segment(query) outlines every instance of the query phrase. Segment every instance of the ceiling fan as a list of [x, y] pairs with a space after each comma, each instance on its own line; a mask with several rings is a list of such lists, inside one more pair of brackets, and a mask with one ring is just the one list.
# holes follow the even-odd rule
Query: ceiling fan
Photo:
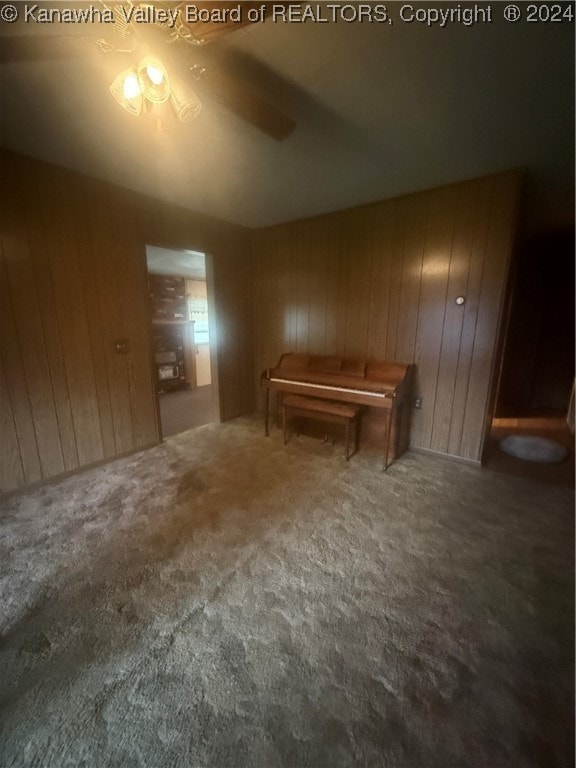
[[[295, 121], [271, 103], [254, 87], [227, 69], [211, 46], [218, 39], [250, 24], [262, 22], [272, 6], [281, 4], [255, 2], [154, 2], [138, 0], [111, 1], [99, 0], [99, 4], [65, 3], [69, 13], [92, 13], [91, 17], [62, 17], [63, 10], [38, 4], [34, 6], [36, 18], [0, 26], [0, 64], [30, 62], [99, 55], [119, 62], [118, 76], [111, 86], [112, 95], [129, 111], [136, 115], [140, 96], [128, 98], [134, 108], [125, 105], [127, 98], [141, 90], [154, 103], [177, 99], [183, 115], [189, 117], [199, 110], [199, 100], [192, 98], [195, 91], [208, 101], [214, 100], [265, 134], [278, 141], [286, 139], [295, 129]], [[30, 28], [41, 26], [30, 21], [50, 20], [41, 13], [52, 14], [51, 24], [74, 19], [84, 23], [60, 24], [60, 28], [74, 26], [74, 34], [30, 34]], [[174, 85], [166, 96], [168, 76]], [[13, 8], [13, 4], [1, 3], [0, 14], [3, 6]], [[18, 34], [25, 29], [28, 34]]]

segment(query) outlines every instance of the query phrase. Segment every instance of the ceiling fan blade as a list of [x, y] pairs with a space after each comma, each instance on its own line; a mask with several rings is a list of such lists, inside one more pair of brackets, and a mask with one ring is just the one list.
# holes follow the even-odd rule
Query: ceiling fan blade
[[295, 121], [258, 95], [255, 91], [237, 79], [229, 76], [221, 70], [212, 67], [206, 68], [195, 66], [190, 69], [194, 82], [194, 89], [221, 104], [232, 112], [277, 141], [281, 141], [288, 137], [294, 130], [296, 126]]
[[0, 37], [0, 64], [22, 63], [103, 56], [132, 54], [133, 50], [128, 44], [123, 48], [118, 48], [102, 39], [91, 37], [56, 35], [13, 35], [8, 37]]
[[[34, 26], [26, 23], [21, 15], [14, 23], [0, 28], [0, 63], [21, 63], [87, 57], [96, 54], [104, 55], [128, 53], [134, 51], [134, 34], [118, 5], [111, 6], [100, 0], [104, 10], [114, 18], [114, 24], [98, 22], [83, 24], [81, 31], [77, 25], [57, 21], [49, 34], [38, 34], [34, 32]], [[72, 9], [72, 4], [68, 4], [68, 11]], [[38, 6], [33, 6], [39, 10], [43, 10]]]
[[45, 35], [43, 36], [13, 36], [0, 38], [0, 64], [33, 62], [60, 59], [85, 57], [87, 52], [87, 38], [92, 44], [94, 39], [90, 38]]
[[[264, 21], [266, 16], [270, 14], [273, 8], [278, 9], [285, 8], [291, 5], [299, 5], [300, 2], [283, 3], [242, 1], [231, 2], [223, 0], [201, 0], [195, 3], [181, 2], [177, 7], [177, 33], [180, 38], [195, 46], [205, 46], [238, 29]], [[168, 31], [172, 31], [164, 24]], [[148, 6], [150, 3], [141, 3]]]
[[220, 37], [252, 23], [249, 17], [249, 12], [253, 12], [264, 4], [256, 2], [197, 2], [192, 6], [188, 3], [182, 3], [178, 6], [180, 23], [182, 27], [182, 31], [188, 41], [195, 45], [202, 46], [212, 42]]

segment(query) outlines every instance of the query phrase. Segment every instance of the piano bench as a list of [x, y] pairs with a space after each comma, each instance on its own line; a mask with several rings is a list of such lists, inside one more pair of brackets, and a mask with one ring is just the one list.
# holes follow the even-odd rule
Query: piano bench
[[350, 457], [350, 430], [351, 424], [354, 424], [354, 454], [357, 450], [358, 442], [358, 418], [361, 411], [361, 407], [338, 402], [318, 399], [297, 395], [289, 395], [284, 397], [282, 404], [282, 417], [284, 446], [287, 442], [287, 421], [290, 416], [299, 416], [331, 423], [346, 424], [346, 462]]

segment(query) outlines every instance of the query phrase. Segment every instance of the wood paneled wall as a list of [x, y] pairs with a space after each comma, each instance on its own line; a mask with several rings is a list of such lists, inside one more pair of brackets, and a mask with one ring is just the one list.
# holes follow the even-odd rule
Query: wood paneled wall
[[[413, 411], [411, 445], [472, 460], [480, 460], [495, 354], [495, 350], [514, 235], [521, 174], [509, 172], [302, 221], [272, 227], [253, 233], [254, 279], [255, 380], [264, 369], [275, 364], [283, 352], [295, 351], [417, 363], [415, 393], [422, 397], [422, 409]], [[460, 294], [467, 299], [461, 307], [454, 302]]]
[[[254, 403], [251, 360], [250, 231], [211, 219], [9, 152], [1, 151], [0, 272], [0, 492], [11, 490], [156, 443], [159, 438], [158, 418], [152, 378], [145, 244], [204, 250], [209, 254], [217, 328], [217, 353], [221, 418], [225, 420], [252, 410]], [[128, 354], [117, 353], [114, 340], [127, 339]]]
[[[479, 460], [517, 205], [519, 174], [503, 174], [254, 232], [206, 217], [4, 150], [0, 152], [2, 207], [0, 213], [0, 491], [8, 491], [156, 443], [159, 438], [158, 417], [153, 387], [144, 244], [205, 250], [216, 321], [216, 377], [222, 421], [254, 409], [259, 373], [289, 350], [417, 363], [417, 392], [423, 399], [423, 409], [413, 411], [412, 445], [475, 460]], [[117, 354], [114, 341], [127, 339], [128, 354]], [[462, 308], [454, 304], [456, 295], [467, 296]]]

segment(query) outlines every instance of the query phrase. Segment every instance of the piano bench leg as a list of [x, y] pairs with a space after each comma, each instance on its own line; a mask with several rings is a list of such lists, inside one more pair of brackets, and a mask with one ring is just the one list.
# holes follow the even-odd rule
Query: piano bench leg
[[[297, 418], [301, 417], [317, 421], [326, 421], [330, 423], [335, 423], [339, 425], [345, 425], [346, 429], [346, 437], [345, 456], [347, 462], [357, 452], [358, 446], [358, 432], [359, 410], [353, 415], [334, 414], [333, 412], [320, 410], [317, 407], [312, 410], [308, 408], [295, 408], [294, 406], [282, 405], [282, 424], [284, 444], [285, 446], [289, 439], [289, 427], [288, 423], [290, 415]], [[351, 453], [350, 446], [352, 425], [354, 429], [354, 449]], [[335, 439], [327, 436], [322, 440], [325, 442], [330, 438], [331, 444], [335, 444]], [[292, 431], [299, 435], [298, 421]]]

